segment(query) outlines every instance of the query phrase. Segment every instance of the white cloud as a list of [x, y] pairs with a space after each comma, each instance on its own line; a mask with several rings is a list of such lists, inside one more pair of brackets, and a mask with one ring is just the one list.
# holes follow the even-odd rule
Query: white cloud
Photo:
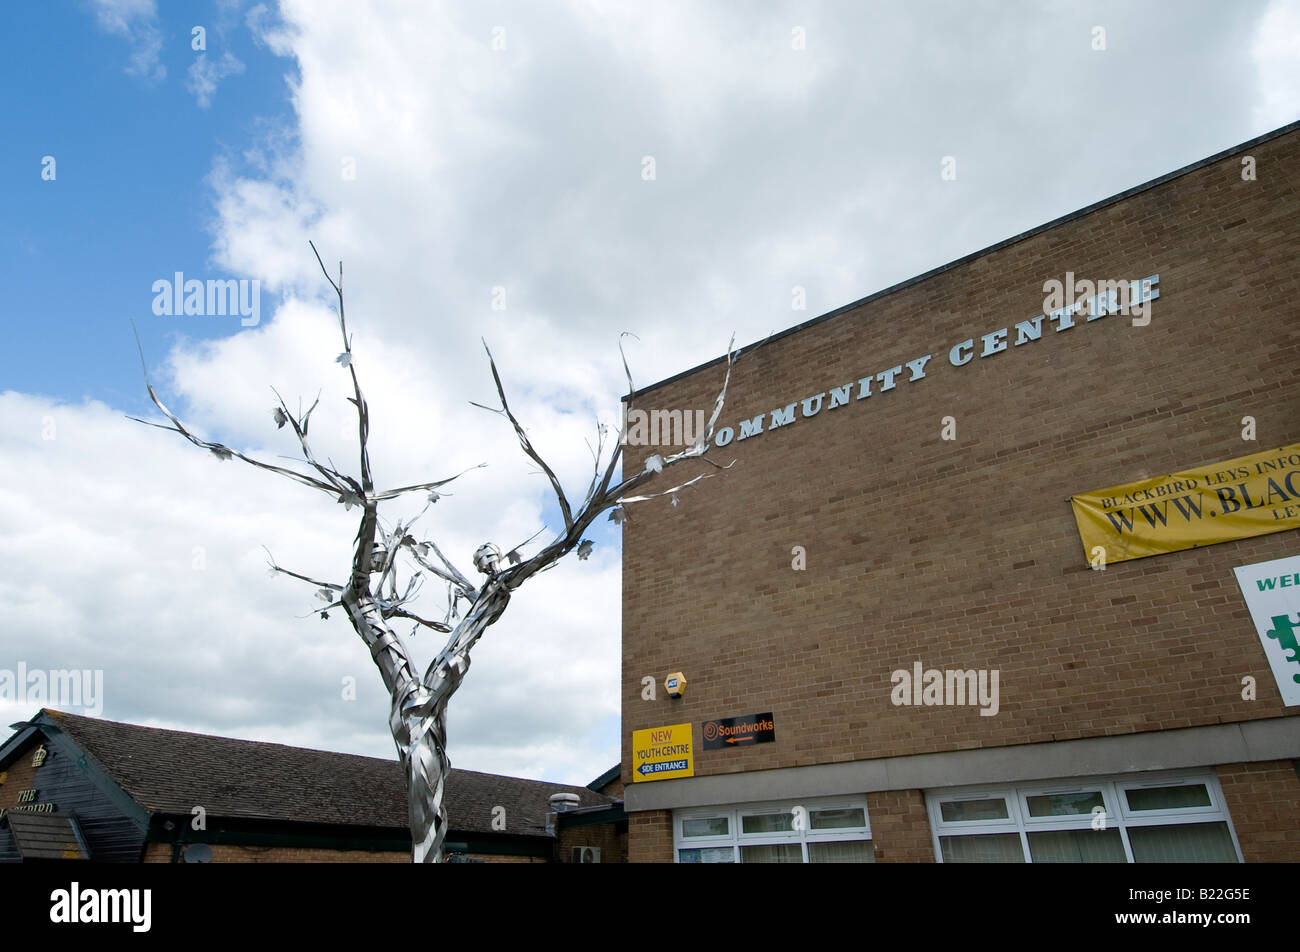
[[161, 81], [166, 76], [166, 68], [159, 62], [163, 43], [159, 25], [155, 0], [89, 0], [99, 25], [106, 32], [124, 37], [130, 42], [132, 49], [126, 73], [140, 76], [150, 81]]
[[276, 12], [272, 11], [265, 3], [258, 3], [251, 7], [245, 15], [245, 21], [255, 42], [268, 48], [279, 56], [292, 56], [294, 38], [285, 28], [283, 21], [279, 20]]
[[[0, 396], [0, 563], [41, 568], [0, 576], [0, 596], [6, 604], [5, 668], [103, 670], [105, 717], [385, 756], [393, 754], [386, 728], [387, 700], [363, 646], [339, 612], [324, 621], [313, 613], [313, 587], [284, 577], [269, 577], [264, 546], [286, 567], [331, 581], [344, 577], [356, 518], [327, 497], [234, 461], [223, 462], [170, 434], [140, 425], [99, 403], [68, 405], [10, 392]], [[602, 722], [616, 716], [618, 555], [608, 548], [587, 562], [566, 565], [531, 582], [476, 650], [474, 672], [452, 704], [461, 735], [451, 747], [458, 766], [508, 770], [510, 758], [500, 754], [498, 717], [516, 724], [506, 747], [539, 768], [540, 751], [561, 745], [570, 751], [542, 773], [582, 783], [609, 766], [610, 739], [590, 745]], [[534, 503], [509, 503], [487, 524], [458, 506], [459, 494], [440, 503], [427, 522], [448, 554], [468, 570], [469, 554], [487, 533], [504, 541], [541, 519]], [[442, 637], [426, 632], [407, 639], [421, 665], [429, 662]], [[0, 699], [5, 724], [32, 715], [39, 704]], [[441, 618], [441, 588], [431, 585], [421, 612]], [[343, 677], [356, 678], [358, 701], [343, 700]], [[282, 442], [256, 450], [266, 460], [290, 449]], [[572, 604], [575, 588], [590, 592], [580, 605]], [[258, 412], [265, 431], [275, 433], [268, 414]]]
[[228, 51], [224, 51], [220, 58], [209, 58], [206, 53], [201, 53], [189, 67], [186, 86], [187, 90], [195, 96], [198, 106], [205, 109], [209, 107], [220, 83], [226, 77], [243, 73], [245, 69], [245, 64]]
[[1294, 0], [1273, 0], [1260, 20], [1252, 52], [1258, 72], [1260, 101], [1255, 110], [1256, 119], [1264, 128], [1274, 128], [1300, 119], [1300, 4]]
[[[721, 354], [733, 330], [742, 345], [1265, 131], [1248, 118], [1257, 100], [1268, 117], [1288, 108], [1260, 95], [1252, 69], [1185, 69], [1188, 61], [1242, 66], [1259, 27], [1253, 8], [1200, 4], [1178, 19], [1140, 4], [1105, 7], [1109, 50], [1089, 49], [1095, 9], [1062, 4], [1025, 12], [950, 3], [920, 17], [911, 8], [792, 3], [742, 13], [688, 3], [461, 6], [285, 0], [277, 15], [259, 4], [245, 16], [258, 41], [298, 66], [290, 88], [297, 125], [218, 158], [212, 171], [214, 264], [289, 297], [276, 313], [215, 343], [162, 342], [200, 318], [170, 318], [142, 328], [158, 381], [196, 429], [269, 456], [295, 453], [291, 438], [270, 423], [273, 385], [290, 401], [322, 394], [312, 432], [315, 449], [345, 466], [355, 456], [339, 342], [309, 237], [332, 269], [345, 261], [350, 330], [374, 422], [372, 455], [380, 481], [393, 486], [448, 475], [481, 461], [425, 519], [429, 530], [462, 565], [484, 540], [510, 546], [532, 534], [553, 505], [504, 421], [468, 404], [496, 402], [480, 337], [489, 339], [516, 411], [568, 487], [586, 488], [595, 416], [613, 421], [624, 382], [617, 347], [622, 330], [637, 383], [658, 380]], [[133, 423], [101, 404], [55, 405], [34, 396], [0, 395], [0, 563], [20, 567], [0, 577], [21, 650], [32, 664], [105, 667], [110, 716], [385, 756], [387, 705], [364, 650], [341, 617], [310, 617], [311, 589], [265, 575], [263, 544], [288, 568], [331, 580], [346, 571], [355, 522], [330, 500]], [[529, 581], [475, 651], [472, 672], [450, 707], [450, 746], [456, 766], [585, 783], [618, 757], [620, 601], [617, 536], [603, 524], [594, 555]], [[154, 18], [152, 3], [101, 4], [107, 30], [133, 35]], [[1287, 46], [1271, 42], [1258, 62], [1284, 76]], [[703, 505], [725, 475], [682, 494], [682, 506]], [[958, 157], [958, 181], [939, 179], [942, 156]], [[361, 699], [340, 700], [342, 677], [356, 676]], [[791, 286], [807, 288], [808, 311], [791, 311]], [[44, 416], [59, 422], [56, 441], [39, 439]], [[641, 179], [642, 156], [656, 157], [657, 180]], [[191, 569], [193, 547], [205, 547], [206, 569]], [[182, 263], [158, 260], [151, 273], [170, 274]], [[806, 49], [791, 48], [793, 28], [805, 29]], [[495, 287], [504, 287], [506, 310], [491, 308]]]

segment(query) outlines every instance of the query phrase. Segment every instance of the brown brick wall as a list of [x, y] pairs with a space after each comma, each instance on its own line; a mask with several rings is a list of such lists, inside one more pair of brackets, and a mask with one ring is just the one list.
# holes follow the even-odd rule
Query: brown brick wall
[[549, 863], [548, 859], [539, 857], [493, 854], [476, 854], [472, 853], [467, 855], [472, 859], [487, 863]]
[[629, 814], [628, 849], [628, 863], [670, 863], [674, 860], [673, 845], [672, 815], [670, 811], [646, 811]]
[[[697, 751], [695, 773], [703, 775], [1137, 732], [1287, 716], [1232, 572], [1234, 566], [1295, 554], [1297, 533], [1286, 532], [1087, 570], [1068, 495], [1233, 458], [1300, 439], [1300, 132], [1253, 147], [1259, 181], [1242, 182], [1238, 155], [952, 269], [744, 355], [736, 365], [721, 424], [765, 414], [763, 435], [709, 451], [727, 470], [676, 468], [646, 488], [663, 489], [701, 471], [713, 476], [681, 492], [677, 507], [664, 498], [634, 505], [623, 529], [623, 777], [630, 783], [632, 730], [677, 723], [703, 720], [771, 710], [777, 742], [737, 750]], [[1044, 282], [1069, 271], [1089, 280], [1161, 277], [1147, 328], [1117, 314], [1061, 331], [1045, 320], [1042, 339], [953, 368], [949, 347], [1041, 313]], [[927, 668], [999, 669], [1001, 712], [982, 718], [976, 708], [891, 705], [891, 673], [918, 660]], [[711, 408], [724, 369], [717, 364], [636, 398], [641, 409]], [[771, 409], [855, 381], [851, 404], [769, 431]], [[857, 379], [932, 353], [925, 377], [857, 400]], [[690, 683], [684, 700], [641, 700], [641, 679], [680, 670]], [[633, 825], [631, 857], [667, 858], [666, 827]], [[625, 471], [636, 472], [653, 448], [628, 446]], [[1243, 442], [1241, 419], [1256, 418], [1259, 442]], [[956, 417], [958, 440], [939, 438], [944, 416]], [[791, 570], [793, 546], [806, 547], [807, 571]], [[1241, 699], [1244, 675], [1257, 678], [1258, 700]]]
[[614, 823], [600, 823], [562, 829], [558, 837], [558, 858], [560, 862], [567, 863], [571, 861], [572, 848], [578, 846], [595, 846], [601, 849], [601, 863], [627, 863], [627, 833], [618, 831]]
[[41, 741], [36, 739], [29, 742], [6, 771], [6, 779], [0, 786], [0, 809], [7, 810], [19, 806], [18, 798], [20, 791], [32, 789], [37, 791], [36, 804], [49, 799], [41, 794], [41, 785], [38, 781], [39, 769], [32, 766], [32, 759]]
[[1300, 801], [1300, 778], [1293, 760], [1220, 765], [1216, 770], [1245, 862], [1300, 862], [1300, 826], [1296, 819], [1296, 811]]
[[876, 862], [935, 862], [935, 857], [923, 792], [919, 790], [874, 792], [866, 796]]
[[[236, 846], [219, 844], [212, 846], [214, 862], [273, 863], [310, 863], [321, 862], [344, 863], [411, 863], [410, 852], [372, 852], [356, 850], [335, 850], [315, 848], [271, 848]], [[471, 859], [487, 863], [546, 863], [546, 858], [536, 857], [467, 853]], [[153, 843], [147, 846], [144, 863], [171, 863], [172, 845], [167, 843]]]
[[[410, 862], [410, 854], [406, 852], [388, 852], [346, 851], [322, 849], [248, 847], [217, 844], [212, 846], [213, 862], [228, 863], [300, 863], [323, 862], [369, 863]], [[172, 845], [168, 843], [152, 843], [146, 847], [144, 863], [170, 863], [172, 859]]]
[[616, 778], [598, 791], [606, 796], [614, 798], [622, 798], [624, 793], [624, 783], [621, 776]]

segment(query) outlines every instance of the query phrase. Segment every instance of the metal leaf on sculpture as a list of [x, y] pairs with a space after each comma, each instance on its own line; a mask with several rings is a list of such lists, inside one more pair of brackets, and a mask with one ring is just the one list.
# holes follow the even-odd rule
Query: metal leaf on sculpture
[[321, 588], [315, 593], [317, 598], [322, 601], [328, 603], [333, 601], [333, 593], [327, 589]]
[[278, 429], [283, 428], [288, 419], [287, 416], [280, 407], [275, 407], [272, 412], [274, 420]]
[[577, 548], [577, 555], [580, 560], [586, 560], [588, 559], [593, 547], [593, 543], [589, 540], [583, 540]]
[[621, 525], [626, 520], [626, 511], [621, 507], [616, 507], [610, 510], [607, 521], [613, 522], [617, 525]]
[[232, 451], [222, 446], [210, 446], [210, 451], [221, 460], [230, 460], [233, 455]]
[[335, 361], [345, 368], [349, 367], [352, 359], [350, 353], [347, 352], [339, 354]]
[[663, 472], [664, 460], [659, 454], [652, 454], [645, 459], [645, 471], [659, 473]]

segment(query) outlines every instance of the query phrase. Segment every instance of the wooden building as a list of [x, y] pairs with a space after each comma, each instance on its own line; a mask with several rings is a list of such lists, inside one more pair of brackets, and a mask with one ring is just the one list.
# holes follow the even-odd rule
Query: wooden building
[[[410, 850], [404, 777], [396, 761], [127, 724], [43, 709], [32, 720], [12, 725], [15, 732], [0, 748], [0, 862], [47, 860], [111, 862], [409, 862]], [[449, 859], [464, 862], [625, 862], [627, 822], [620, 799], [587, 788], [453, 769], [447, 785]]]

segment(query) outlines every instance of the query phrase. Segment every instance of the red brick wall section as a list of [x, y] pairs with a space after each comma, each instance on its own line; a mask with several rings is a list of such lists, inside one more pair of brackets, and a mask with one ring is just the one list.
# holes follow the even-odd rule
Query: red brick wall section
[[876, 862], [935, 862], [935, 856], [923, 792], [918, 790], [876, 792], [867, 795], [867, 805]]
[[668, 811], [646, 811], [629, 814], [628, 849], [628, 863], [673, 863], [673, 843], [672, 814]]
[[[713, 476], [668, 498], [631, 505], [623, 530], [623, 779], [632, 776], [632, 731], [683, 722], [716, 718], [773, 711], [777, 741], [736, 750], [697, 751], [696, 776], [1170, 729], [1295, 715], [1283, 705], [1231, 569], [1295, 554], [1300, 537], [1294, 530], [1089, 569], [1067, 497], [1300, 441], [1300, 132], [1252, 148], [1260, 177], [1243, 182], [1237, 155], [760, 347], [736, 363], [721, 425], [763, 414], [763, 435], [709, 449], [709, 457], [732, 468], [676, 467], [645, 487], [654, 492], [706, 471]], [[1068, 271], [1094, 281], [1161, 277], [1147, 327], [1116, 314], [1061, 330], [1045, 319], [1041, 339], [1014, 346], [1015, 324], [1042, 313], [1045, 282]], [[891, 674], [918, 661], [927, 669], [998, 669], [1000, 710], [984, 717], [975, 706], [894, 706]], [[711, 409], [725, 369], [715, 365], [636, 397], [640, 409]], [[1010, 326], [1008, 350], [954, 368], [947, 358], [953, 344]], [[925, 377], [912, 383], [905, 368], [892, 389], [858, 400], [859, 379], [930, 353]], [[689, 679], [683, 700], [642, 700], [642, 678], [678, 671]], [[771, 430], [771, 409], [826, 392], [819, 414]], [[624, 472], [634, 472], [663, 447], [627, 446]], [[852, 401], [831, 411], [829, 389], [852, 383]], [[1242, 441], [1242, 420], [1256, 419], [1258, 441]], [[1257, 681], [1257, 700], [1242, 699], [1242, 677]], [[956, 420], [957, 440], [940, 438], [946, 416]], [[806, 570], [792, 568], [794, 546], [806, 549]], [[668, 852], [662, 833], [648, 851], [656, 860]]]
[[1220, 765], [1216, 770], [1245, 862], [1300, 862], [1300, 830], [1296, 823], [1296, 811], [1300, 801], [1300, 781], [1293, 760]]

